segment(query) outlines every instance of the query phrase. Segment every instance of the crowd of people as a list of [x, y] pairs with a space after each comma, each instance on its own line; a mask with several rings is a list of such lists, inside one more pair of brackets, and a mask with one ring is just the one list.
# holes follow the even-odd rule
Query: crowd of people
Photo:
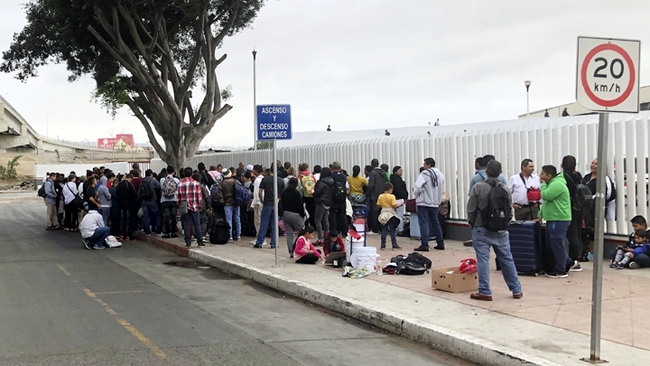
[[[178, 171], [171, 165], [157, 173], [147, 169], [143, 175], [136, 163], [128, 174], [115, 173], [102, 167], [87, 171], [85, 175], [49, 173], [44, 188], [47, 207], [46, 230], [80, 231], [88, 248], [102, 249], [105, 237], [110, 234], [122, 240], [132, 240], [134, 231], [141, 230], [148, 235], [161, 235], [165, 238], [177, 237], [179, 220], [187, 247], [191, 246], [193, 234], [198, 246], [203, 246], [215, 221], [223, 219], [229, 226], [229, 241], [240, 241], [242, 236], [250, 236], [253, 248], [262, 248], [270, 236], [270, 247], [275, 248], [273, 211], [274, 207], [273, 185], [277, 181], [282, 231], [285, 235], [290, 256], [309, 262], [315, 257], [322, 259], [305, 241], [320, 247], [325, 240], [336, 241], [346, 237], [352, 226], [353, 205], [367, 206], [368, 235], [381, 234], [381, 250], [385, 250], [388, 235], [393, 249], [401, 249], [395, 236], [405, 234], [405, 207], [412, 204], [411, 215], [417, 215], [420, 232], [420, 244], [415, 251], [430, 251], [429, 242], [435, 240], [433, 249], [444, 250], [444, 218], [449, 215], [449, 198], [443, 190], [445, 177], [432, 158], [426, 158], [412, 189], [408, 189], [403, 179], [404, 169], [399, 166], [390, 167], [374, 159], [365, 167], [354, 165], [350, 176], [336, 160], [327, 166], [298, 164], [276, 162], [277, 177], [269, 167], [240, 163], [238, 167], [206, 166], [200, 162], [195, 170], [189, 166]], [[519, 220], [545, 220], [547, 240], [556, 263], [555, 269], [546, 273], [550, 277], [566, 277], [570, 271], [580, 271], [579, 262], [588, 261], [592, 248], [594, 221], [593, 202], [589, 202], [596, 193], [597, 160], [593, 161], [589, 172], [583, 177], [576, 170], [576, 159], [572, 156], [563, 157], [560, 171], [553, 165], [543, 165], [539, 176], [535, 174], [535, 163], [529, 159], [522, 160], [520, 172], [507, 179], [502, 175], [501, 166], [493, 155], [486, 155], [475, 160], [476, 173], [469, 183], [468, 220], [473, 229], [473, 244], [477, 252], [479, 273], [484, 273], [490, 246], [494, 247], [502, 268], [511, 268], [504, 239], [484, 230], [487, 225], [486, 208], [492, 197], [492, 186], [505, 188], [508, 199], [508, 218]], [[641, 219], [635, 218], [632, 225], [640, 225], [631, 236], [630, 244], [612, 254], [612, 268], [637, 268], [650, 265], [641, 238]], [[614, 218], [616, 190], [613, 180], [606, 176], [607, 218]], [[516, 272], [506, 280], [516, 293]], [[489, 291], [483, 286], [482, 296]], [[512, 272], [506, 269], [503, 276]]]

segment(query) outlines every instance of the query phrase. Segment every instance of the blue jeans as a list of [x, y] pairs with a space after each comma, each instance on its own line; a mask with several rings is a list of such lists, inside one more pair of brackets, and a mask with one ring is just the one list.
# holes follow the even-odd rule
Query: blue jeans
[[102, 206], [101, 209], [101, 213], [104, 221], [104, 225], [107, 226], [108, 226], [110, 216], [111, 208], [111, 207]]
[[478, 290], [481, 295], [492, 295], [490, 284], [490, 272], [489, 265], [490, 247], [492, 247], [497, 255], [497, 259], [500, 265], [504, 279], [507, 284], [509, 289], [513, 294], [517, 294], [521, 293], [521, 285], [518, 279], [517, 272], [510, 248], [508, 232], [492, 232], [483, 227], [475, 227], [472, 232], [472, 240], [477, 259], [477, 272], [479, 280], [479, 285]]
[[110, 235], [110, 229], [107, 225], [103, 227], [97, 228], [93, 234], [89, 239], [88, 237], [89, 245], [90, 247], [99, 246], [104, 246], [104, 242], [106, 238]]
[[198, 211], [187, 210], [189, 212], [181, 217], [181, 221], [183, 226], [184, 236], [186, 246], [190, 246], [191, 242], [190, 227], [190, 223], [193, 227], [193, 231], [195, 239], [196, 238], [199, 245], [203, 244], [201, 232], [200, 220]]
[[[143, 229], [145, 233], [150, 234], [152, 231], [158, 233], [161, 231], [161, 216], [157, 204], [154, 200], [146, 200], [142, 202], [143, 216]], [[151, 219], [153, 215], [153, 223]]]
[[[230, 235], [230, 239], [237, 238], [241, 236], [240, 206], [233, 206], [227, 205], [224, 207], [227, 223], [231, 226]], [[235, 235], [232, 235], [234, 231]]]
[[265, 239], [265, 238], [269, 224], [271, 225], [271, 245], [273, 248], [276, 244], [275, 239], [275, 224], [273, 216], [274, 206], [264, 206], [261, 213], [260, 228], [255, 245], [261, 246]]
[[124, 208], [124, 206], [121, 210], [120, 225], [122, 236], [127, 237], [131, 237], [133, 229], [132, 225], [131, 214], [131, 207], [128, 207]]
[[437, 245], [444, 248], [444, 241], [441, 227], [439, 222], [438, 215], [439, 207], [417, 206], [417, 211], [418, 221], [420, 226], [421, 240], [421, 247], [428, 247], [428, 244], [430, 224], [432, 225], [433, 233], [436, 239]]
[[572, 262], [569, 257], [564, 242], [566, 239], [566, 233], [572, 221], [547, 221], [546, 230], [547, 241], [549, 244], [555, 258], [556, 263], [555, 270], [559, 273], [566, 273]]
[[396, 228], [400, 222], [397, 217], [393, 217], [384, 225], [382, 225], [381, 242], [381, 248], [385, 248], [386, 242], [387, 233], [390, 232], [392, 247], [394, 248], [398, 247], [396, 239]]

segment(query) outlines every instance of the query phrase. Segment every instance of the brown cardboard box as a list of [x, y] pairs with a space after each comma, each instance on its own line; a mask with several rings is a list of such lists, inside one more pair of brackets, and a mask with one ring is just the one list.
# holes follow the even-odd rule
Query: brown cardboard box
[[458, 273], [458, 267], [450, 267], [431, 270], [432, 276], [432, 286], [437, 289], [454, 293], [463, 292], [474, 291], [478, 289], [478, 277], [477, 273], [467, 274], [462, 274]]

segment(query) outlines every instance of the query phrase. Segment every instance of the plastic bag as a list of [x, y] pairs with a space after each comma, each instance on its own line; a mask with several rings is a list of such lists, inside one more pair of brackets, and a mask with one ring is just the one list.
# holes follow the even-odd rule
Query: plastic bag
[[116, 237], [111, 235], [109, 235], [105, 240], [106, 246], [110, 248], [114, 248], [121, 247], [122, 245], [122, 243], [118, 241]]
[[362, 278], [368, 276], [370, 273], [367, 269], [363, 268], [355, 268], [347, 266], [344, 269], [343, 277], [347, 277], [351, 278], [356, 279]]
[[469, 274], [478, 272], [477, 271], [476, 264], [477, 264], [476, 259], [472, 258], [462, 260], [459, 269], [459, 273], [463, 274], [465, 273]]

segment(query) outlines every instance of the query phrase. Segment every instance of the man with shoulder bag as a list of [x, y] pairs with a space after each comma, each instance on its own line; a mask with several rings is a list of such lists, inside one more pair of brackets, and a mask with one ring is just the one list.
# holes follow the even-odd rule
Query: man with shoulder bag
[[515, 220], [535, 220], [538, 214], [541, 197], [541, 182], [539, 177], [533, 173], [535, 167], [532, 159], [524, 159], [521, 164], [521, 172], [510, 177], [508, 182], [508, 186], [512, 192], [512, 198], [515, 215]]

